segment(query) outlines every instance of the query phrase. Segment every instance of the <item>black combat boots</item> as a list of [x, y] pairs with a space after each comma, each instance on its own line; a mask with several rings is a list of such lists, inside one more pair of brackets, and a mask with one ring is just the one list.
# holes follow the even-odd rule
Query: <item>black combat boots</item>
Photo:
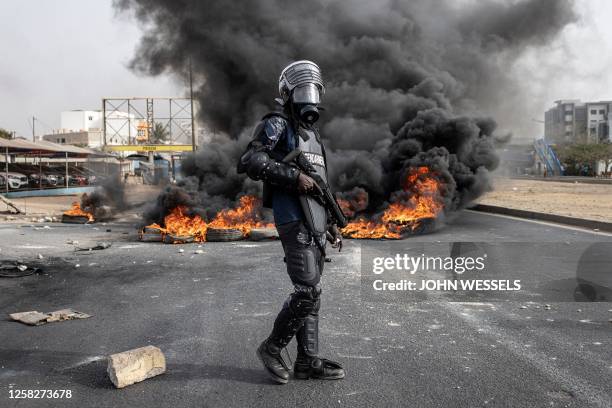
[[276, 346], [273, 342], [266, 338], [257, 349], [257, 354], [271, 378], [276, 382], [280, 384], [286, 384], [289, 379], [289, 367], [283, 359], [281, 355], [282, 348]]
[[314, 313], [305, 318], [303, 326], [297, 331], [296, 336], [298, 347], [298, 353], [296, 361], [294, 365], [294, 378], [299, 379], [314, 379], [335, 380], [345, 378], [345, 371], [339, 363], [318, 357], [318, 304], [315, 309]]
[[294, 366], [294, 378], [299, 379], [311, 379], [334, 380], [345, 378], [345, 371], [339, 363], [319, 357], [298, 356]]

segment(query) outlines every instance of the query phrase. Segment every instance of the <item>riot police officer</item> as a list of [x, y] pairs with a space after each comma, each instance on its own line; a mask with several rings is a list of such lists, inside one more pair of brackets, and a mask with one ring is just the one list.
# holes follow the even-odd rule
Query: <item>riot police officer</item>
[[280, 110], [265, 115], [255, 128], [253, 139], [240, 159], [238, 171], [264, 183], [264, 207], [272, 207], [276, 226], [284, 251], [287, 270], [294, 287], [275, 320], [271, 334], [259, 346], [257, 354], [270, 376], [278, 383], [287, 383], [289, 378], [289, 368], [280, 353], [295, 335], [298, 348], [294, 371], [294, 378], [342, 379], [345, 371], [339, 363], [318, 356], [318, 323], [321, 291], [320, 280], [324, 265], [326, 237], [334, 248], [341, 248], [342, 242], [337, 227], [330, 223], [326, 209], [309, 194], [315, 186], [315, 182], [310, 176], [282, 159], [297, 148], [301, 150], [323, 180], [327, 181], [327, 160], [319, 132], [314, 125], [319, 117], [319, 104], [325, 89], [319, 67], [314, 62], [304, 60], [291, 63], [283, 70], [279, 78]]

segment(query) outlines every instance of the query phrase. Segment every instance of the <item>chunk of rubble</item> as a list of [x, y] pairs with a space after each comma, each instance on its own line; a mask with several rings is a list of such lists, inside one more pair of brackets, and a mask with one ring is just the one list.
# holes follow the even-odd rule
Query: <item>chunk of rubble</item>
[[55, 311], [48, 313], [42, 313], [37, 311], [33, 311], [13, 313], [8, 316], [13, 320], [29, 325], [39, 326], [48, 323], [62, 321], [66, 320], [83, 319], [91, 317], [92, 316], [69, 308]]
[[113, 243], [107, 242], [99, 242], [97, 243], [89, 246], [85, 246], [81, 247], [82, 246], [77, 246], [75, 247], [75, 251], [86, 251], [99, 250], [103, 250], [111, 247]]
[[154, 346], [148, 346], [139, 348], [108, 356], [108, 363], [107, 372], [112, 383], [118, 388], [122, 388], [127, 386], [161, 374], [166, 371], [166, 364], [165, 357], [160, 349]]
[[35, 273], [40, 273], [41, 269], [35, 266], [27, 265], [17, 261], [6, 261], [4, 262], [0, 261], [0, 277], [9, 278], [15, 278], [27, 276], [31, 275]]

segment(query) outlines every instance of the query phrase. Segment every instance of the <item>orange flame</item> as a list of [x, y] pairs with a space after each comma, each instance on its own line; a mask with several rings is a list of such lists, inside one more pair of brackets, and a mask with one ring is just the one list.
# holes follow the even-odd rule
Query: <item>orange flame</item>
[[273, 224], [262, 221], [260, 212], [261, 206], [261, 202], [257, 197], [248, 195], [240, 198], [238, 207], [234, 209], [225, 209], [219, 212], [213, 221], [208, 224], [209, 228], [224, 229], [239, 229], [246, 235], [254, 228], [273, 227]]
[[186, 214], [187, 210], [186, 206], [179, 206], [173, 209], [164, 219], [164, 227], [154, 223], [144, 228], [159, 230], [162, 235], [189, 236], [193, 236], [195, 242], [204, 242], [206, 239], [206, 232], [208, 228], [223, 229], [238, 229], [242, 231], [243, 235], [248, 235], [252, 228], [273, 227], [273, 224], [262, 221], [260, 213], [261, 203], [259, 199], [253, 196], [244, 196], [240, 198], [238, 206], [233, 209], [225, 209], [219, 212], [212, 221], [208, 223], [198, 215], [190, 216]]
[[[427, 167], [423, 166], [410, 170], [402, 186], [403, 190], [395, 194], [395, 203], [393, 201], [378, 220], [369, 220], [362, 217], [350, 222], [348, 226], [342, 229], [342, 234], [347, 237], [362, 239], [400, 239], [403, 231], [407, 228], [415, 230], [424, 218], [436, 218], [443, 209], [443, 202], [440, 193], [441, 183]], [[402, 199], [407, 195], [407, 199]]]
[[95, 219], [92, 213], [85, 211], [81, 208], [80, 203], [75, 201], [72, 205], [71, 209], [64, 212], [63, 214], [69, 216], [78, 217], [76, 216], [87, 217], [89, 221], [89, 222], [93, 222]]

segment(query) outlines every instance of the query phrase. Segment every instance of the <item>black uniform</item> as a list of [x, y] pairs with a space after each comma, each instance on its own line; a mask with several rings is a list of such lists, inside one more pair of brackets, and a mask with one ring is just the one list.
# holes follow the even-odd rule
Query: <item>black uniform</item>
[[314, 127], [292, 122], [289, 117], [281, 113], [273, 113], [265, 116], [255, 130], [254, 138], [241, 161], [238, 171], [246, 171], [251, 178], [264, 181], [264, 206], [273, 208], [276, 226], [284, 249], [288, 275], [294, 285], [294, 291], [286, 301], [274, 324], [270, 339], [277, 347], [284, 348], [297, 334], [298, 348], [298, 355], [318, 356], [318, 313], [320, 305], [320, 279], [324, 265], [325, 234], [328, 227], [326, 210], [315, 200], [307, 196], [299, 195], [297, 191], [297, 177], [300, 171], [290, 165], [282, 162], [282, 158], [297, 147], [301, 149], [322, 178], [327, 179], [325, 154], [318, 132]]
[[[289, 295], [277, 317], [271, 335], [258, 347], [257, 354], [273, 379], [281, 384], [289, 380], [289, 368], [279, 353], [296, 335], [298, 346], [298, 356], [294, 369], [294, 377], [299, 378], [339, 379], [344, 377], [344, 369], [337, 363], [318, 357], [318, 317], [321, 291], [320, 280], [324, 265], [326, 238], [328, 227], [327, 210], [313, 196], [298, 193], [298, 186], [303, 193], [313, 187], [312, 170], [303, 175], [298, 168], [282, 159], [298, 147], [316, 172], [317, 179], [327, 180], [326, 158], [324, 148], [317, 130], [313, 125], [319, 117], [318, 106], [324, 87], [319, 67], [311, 61], [303, 60], [291, 63], [283, 70], [279, 79], [279, 101], [284, 111], [267, 114], [255, 128], [254, 138], [241, 158], [238, 167], [238, 173], [246, 172], [251, 179], [264, 181], [264, 206], [273, 208], [276, 225], [284, 251], [288, 274], [294, 286], [294, 291]], [[332, 234], [336, 245], [342, 243], [337, 234]]]
[[318, 357], [318, 328], [321, 290], [320, 281], [324, 266], [325, 258], [326, 232], [329, 228], [327, 210], [312, 197], [297, 193], [299, 170], [282, 159], [297, 147], [301, 150], [323, 180], [327, 181], [326, 156], [318, 131], [313, 126], [304, 124], [281, 113], [273, 113], [265, 116], [255, 129], [253, 140], [239, 162], [238, 171], [247, 173], [252, 179], [264, 181], [264, 206], [273, 208], [276, 225], [284, 251], [287, 271], [295, 290], [289, 295], [275, 320], [272, 332], [258, 350], [258, 354], [271, 375], [277, 382], [287, 383], [289, 369], [279, 353], [296, 335], [298, 352], [294, 372], [296, 378], [340, 379], [344, 377], [344, 371], [338, 363]]

